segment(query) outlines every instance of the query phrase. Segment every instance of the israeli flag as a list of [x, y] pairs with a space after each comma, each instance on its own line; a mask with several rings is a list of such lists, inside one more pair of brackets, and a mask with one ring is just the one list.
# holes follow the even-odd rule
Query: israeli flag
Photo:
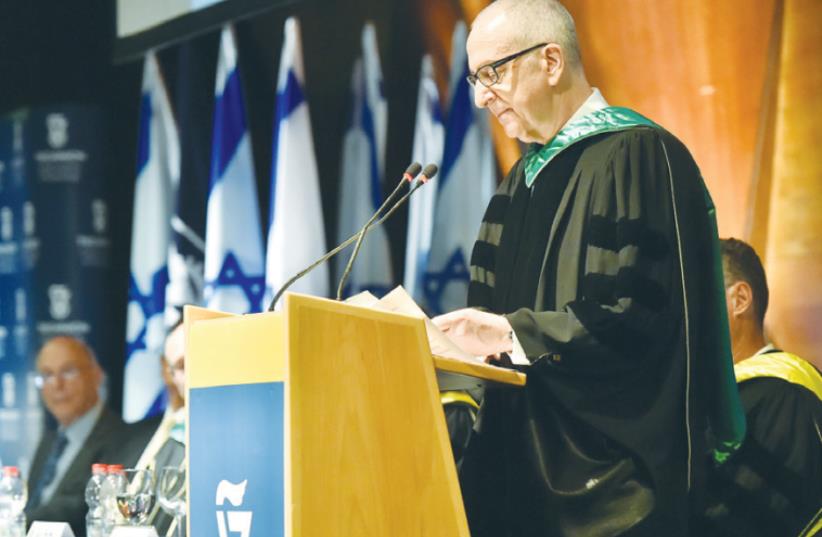
[[140, 110], [137, 173], [134, 200], [127, 324], [127, 358], [125, 368], [123, 412], [125, 421], [132, 422], [162, 411], [165, 405], [165, 389], [160, 370], [160, 359], [166, 334], [164, 314], [168, 276], [167, 265], [173, 197], [179, 181], [180, 155], [178, 135], [166, 90], [155, 55], [151, 52], [145, 57]]
[[[406, 251], [404, 286], [406, 290], [423, 308], [427, 309], [423, 287], [423, 277], [427, 267], [432, 237], [437, 189], [437, 182], [427, 185], [410, 198], [409, 206]], [[419, 162], [425, 165], [432, 162], [441, 167], [444, 139], [444, 130], [439, 93], [434, 77], [433, 64], [430, 55], [425, 54], [422, 59], [416, 113], [416, 121], [413, 144], [412, 161]]]
[[213, 66], [205, 59], [201, 58], [200, 49], [195, 42], [182, 43], [177, 47], [175, 92], [173, 104], [179, 128], [181, 155], [180, 180], [176, 195], [175, 209], [171, 220], [172, 232], [168, 262], [169, 281], [166, 297], [166, 325], [170, 328], [181, 320], [183, 307], [188, 304], [202, 305], [204, 284], [205, 229], [206, 202], [209, 179], [209, 155], [204, 159], [203, 154], [209, 152], [212, 115], [203, 109], [213, 106], [213, 97], [210, 93], [214, 78]]
[[490, 137], [487, 112], [474, 107], [471, 88], [465, 78], [468, 73], [467, 55], [465, 51], [466, 25], [460, 21], [454, 29], [450, 92], [451, 98], [446, 127], [445, 142], [434, 222], [435, 233], [432, 240], [427, 272], [424, 277], [424, 290], [427, 304], [432, 314], [439, 314], [466, 306], [470, 256], [484, 212], [496, 186], [496, 172], [492, 143]]
[[[352, 77], [351, 92], [352, 96], [350, 122], [343, 141], [342, 171], [340, 185], [340, 204], [338, 226], [338, 241], [341, 242], [358, 231], [383, 202], [382, 186], [387, 124], [387, 109], [374, 26], [366, 23], [362, 35], [363, 56], [355, 62]], [[367, 290], [378, 296], [385, 294], [393, 285], [393, 280], [388, 239], [384, 227], [372, 227], [365, 239], [343, 294], [350, 295]], [[336, 261], [336, 283], [341, 276], [353, 248], [351, 246], [338, 255]]]
[[[304, 92], [304, 73], [299, 22], [293, 17], [286, 20], [278, 80], [273, 141], [271, 199], [266, 264], [266, 304], [288, 279], [325, 253], [326, 247], [319, 183], [308, 104]], [[327, 264], [322, 264], [299, 280], [290, 289], [294, 291], [319, 296], [327, 296], [329, 280]]]
[[204, 263], [205, 286], [204, 295], [206, 307], [234, 313], [256, 312], [261, 310], [264, 291], [264, 265], [262, 235], [249, 134], [247, 130], [240, 75], [237, 65], [237, 52], [233, 30], [228, 26], [223, 29], [218, 60], [211, 168], [206, 215], [206, 249]]

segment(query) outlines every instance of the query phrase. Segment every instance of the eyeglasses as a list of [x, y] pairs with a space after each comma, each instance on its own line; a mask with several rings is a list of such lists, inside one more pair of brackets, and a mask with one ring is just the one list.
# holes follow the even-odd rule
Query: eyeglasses
[[58, 376], [63, 382], [68, 382], [77, 379], [82, 368], [75, 367], [71, 367], [55, 373], [50, 372], [37, 374], [34, 378], [34, 384], [39, 389], [43, 389], [47, 383], [54, 384], [57, 380]]
[[507, 56], [501, 59], [479, 67], [475, 73], [469, 74], [466, 78], [471, 86], [474, 86], [478, 80], [484, 87], [490, 87], [499, 82], [500, 76], [497, 69], [507, 63], [523, 55], [535, 50], [548, 44], [549, 43], [541, 43]]

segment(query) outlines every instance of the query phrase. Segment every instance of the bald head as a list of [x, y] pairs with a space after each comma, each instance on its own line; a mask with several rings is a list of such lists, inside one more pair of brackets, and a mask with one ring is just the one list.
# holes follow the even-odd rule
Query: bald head
[[581, 66], [573, 19], [561, 4], [553, 0], [498, 0], [482, 11], [475, 20], [466, 43], [469, 69], [476, 79], [474, 86], [474, 102], [477, 107], [487, 109], [501, 124], [506, 135], [526, 143], [547, 144], [593, 92]]
[[493, 2], [478, 15], [472, 25], [472, 33], [481, 34], [500, 43], [512, 44], [517, 48], [524, 48], [539, 43], [556, 43], [561, 47], [568, 68], [581, 71], [582, 65], [574, 20], [565, 7], [555, 0], [498, 0]]
[[62, 426], [68, 426], [82, 416], [96, 404], [99, 398], [98, 392], [103, 376], [102, 372], [90, 348], [84, 342], [72, 337], [61, 336], [50, 339], [42, 346], [37, 356], [36, 365], [40, 377], [43, 400], [47, 408]]

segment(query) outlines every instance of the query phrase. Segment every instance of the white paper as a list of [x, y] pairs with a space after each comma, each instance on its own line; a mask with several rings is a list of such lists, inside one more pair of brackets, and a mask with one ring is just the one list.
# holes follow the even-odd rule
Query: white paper
[[373, 308], [377, 307], [379, 300], [378, 298], [368, 291], [363, 291], [346, 299], [344, 302], [347, 304], [363, 307], [369, 308]]
[[484, 358], [474, 356], [463, 350], [431, 321], [402, 286], [398, 286], [377, 302], [376, 307], [383, 310], [424, 318], [431, 353], [438, 356], [467, 361], [473, 363], [484, 362]]

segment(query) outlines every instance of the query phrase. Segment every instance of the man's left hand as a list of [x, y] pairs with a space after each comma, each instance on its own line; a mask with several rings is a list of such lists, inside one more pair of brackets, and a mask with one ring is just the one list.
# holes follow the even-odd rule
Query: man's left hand
[[465, 308], [435, 317], [432, 321], [465, 351], [477, 356], [485, 357], [513, 351], [512, 327], [504, 316], [484, 312], [471, 308]]

